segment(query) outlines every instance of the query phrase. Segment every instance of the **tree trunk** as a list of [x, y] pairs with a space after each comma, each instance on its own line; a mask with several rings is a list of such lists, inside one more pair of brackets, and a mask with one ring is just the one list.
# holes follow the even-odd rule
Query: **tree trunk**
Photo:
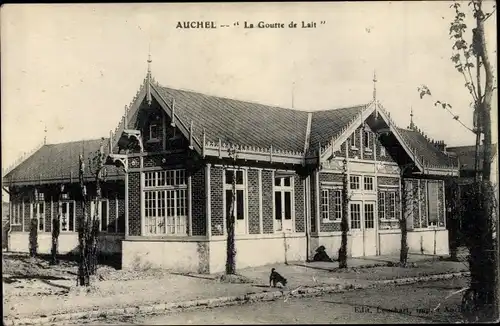
[[89, 265], [87, 252], [88, 250], [87, 244], [87, 240], [89, 228], [89, 218], [87, 218], [86, 203], [86, 193], [84, 181], [84, 168], [83, 157], [84, 156], [80, 155], [79, 160], [79, 179], [81, 191], [81, 198], [82, 214], [78, 216], [79, 223], [78, 227], [79, 241], [79, 251], [80, 257], [78, 273], [78, 280], [80, 286], [89, 286], [90, 284]]
[[38, 220], [35, 218], [31, 219], [31, 220], [29, 236], [29, 249], [30, 257], [34, 257], [33, 258], [37, 256], [38, 242]]
[[57, 217], [52, 220], [52, 238], [51, 259], [51, 264], [54, 265], [58, 264], [58, 258], [57, 260], [58, 250], [58, 239], [60, 232], [60, 217], [58, 213]]
[[401, 217], [400, 221], [401, 235], [400, 261], [400, 267], [406, 267], [408, 262], [408, 256], [407, 233], [407, 218], [408, 200], [413, 200], [412, 196], [408, 196], [406, 189], [406, 179], [404, 176], [404, 168], [401, 177], [401, 200], [402, 198], [401, 207]]
[[233, 175], [232, 186], [232, 192], [231, 199], [229, 216], [227, 216], [227, 251], [226, 270], [226, 274], [236, 274], [235, 258], [236, 254], [235, 247], [235, 225], [234, 227], [235, 219], [234, 212], [236, 196], [236, 170]]
[[348, 186], [347, 165], [347, 161], [344, 161], [343, 174], [342, 199], [342, 208], [341, 231], [341, 246], [339, 250], [339, 268], [347, 268], [347, 234], [349, 229], [348, 222], [348, 215], [349, 209], [348, 211], [349, 199]]

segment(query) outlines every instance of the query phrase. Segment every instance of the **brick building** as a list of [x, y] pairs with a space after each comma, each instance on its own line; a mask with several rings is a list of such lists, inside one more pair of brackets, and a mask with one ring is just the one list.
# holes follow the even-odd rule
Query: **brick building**
[[[237, 268], [310, 258], [318, 246], [324, 245], [331, 256], [336, 257], [340, 246], [341, 190], [344, 166], [349, 180], [349, 224], [348, 249], [350, 257], [398, 253], [400, 248], [401, 182], [405, 182], [409, 195], [407, 222], [410, 253], [448, 254], [448, 232], [446, 228], [444, 178], [458, 174], [457, 160], [447, 155], [418, 130], [397, 127], [386, 110], [376, 98], [364, 105], [310, 112], [274, 107], [165, 87], [154, 81], [149, 73], [115, 131], [106, 142], [109, 167], [105, 204], [107, 229], [103, 233], [102, 252], [121, 252], [123, 268], [148, 264], [185, 271], [214, 273], [224, 270], [226, 247], [226, 218], [229, 211], [232, 182], [236, 178], [235, 226]], [[3, 178], [12, 195], [13, 229], [10, 235], [11, 250], [28, 250], [27, 219], [40, 215], [39, 200], [45, 201], [45, 217], [53, 213], [56, 206], [63, 215], [72, 210], [67, 201], [76, 203], [70, 216], [78, 215], [77, 195], [72, 192], [78, 165], [77, 154], [84, 151], [87, 155], [98, 146], [98, 141], [45, 146]], [[43, 153], [54, 182], [40, 172], [39, 151]], [[63, 150], [54, 150], [60, 146], [73, 154], [67, 164], [57, 164]], [[64, 235], [71, 236], [71, 244], [77, 244], [76, 221]], [[61, 183], [66, 185], [67, 194], [62, 198]], [[42, 232], [51, 230], [46, 221]], [[59, 165], [66, 170], [58, 172]]]

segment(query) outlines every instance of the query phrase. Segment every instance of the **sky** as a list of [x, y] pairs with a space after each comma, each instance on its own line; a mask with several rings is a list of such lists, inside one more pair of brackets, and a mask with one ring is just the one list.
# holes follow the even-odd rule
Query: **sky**
[[[377, 97], [389, 111], [398, 125], [405, 128], [409, 123], [410, 107], [414, 112], [414, 122], [432, 138], [452, 146], [474, 144], [474, 135], [454, 120], [449, 113], [432, 105], [438, 99], [449, 102], [466, 125], [472, 126], [471, 96], [464, 87], [463, 76], [455, 70], [450, 60], [452, 42], [447, 33], [454, 14], [449, 2], [399, 2], [321, 3], [100, 4], [5, 5], [1, 7], [1, 94], [2, 168], [7, 167], [25, 152], [29, 152], [47, 138], [47, 143], [56, 143], [107, 136], [117, 125], [124, 112], [124, 106], [130, 103], [146, 75], [148, 52], [152, 57], [152, 74], [160, 84], [215, 95], [286, 107], [304, 110], [328, 109], [367, 103], [372, 99], [374, 70], [377, 75]], [[488, 51], [496, 72], [496, 17], [492, 16], [486, 23]], [[215, 21], [217, 29], [176, 29], [178, 21]], [[244, 22], [251, 23], [297, 23], [297, 28], [243, 28]], [[433, 98], [420, 99], [416, 88], [425, 83], [432, 90]], [[496, 143], [496, 109], [492, 109], [494, 137]], [[316, 22], [316, 28], [301, 28], [302, 22]], [[495, 93], [493, 108], [498, 107]], [[484, 5], [491, 9], [491, 2]]]

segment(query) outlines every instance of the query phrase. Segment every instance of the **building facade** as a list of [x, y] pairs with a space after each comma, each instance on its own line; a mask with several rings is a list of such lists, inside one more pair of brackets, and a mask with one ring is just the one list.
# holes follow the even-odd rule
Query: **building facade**
[[[105, 183], [113, 184], [105, 195], [109, 221], [116, 221], [123, 209], [123, 229], [111, 236], [111, 231], [102, 234], [121, 244], [114, 246], [103, 240], [103, 252], [121, 253], [123, 268], [150, 265], [182, 271], [210, 273], [224, 271], [226, 258], [227, 218], [230, 213], [233, 181], [235, 185], [234, 207], [237, 268], [241, 268], [287, 261], [305, 260], [313, 256], [316, 248], [323, 245], [331, 257], [336, 257], [340, 247], [343, 194], [341, 190], [343, 177], [347, 174], [349, 203], [348, 254], [353, 257], [399, 253], [401, 232], [399, 225], [403, 213], [407, 217], [409, 252], [429, 254], [448, 254], [448, 232], [446, 228], [444, 178], [458, 175], [457, 160], [447, 155], [433, 144], [419, 131], [397, 127], [386, 110], [376, 98], [364, 105], [310, 112], [274, 107], [164, 87], [155, 82], [149, 73], [116, 129], [106, 142], [109, 166], [116, 178]], [[14, 194], [23, 189], [45, 187], [44, 183], [21, 187], [15, 176], [22, 172], [29, 159], [3, 178]], [[35, 216], [36, 198], [14, 195], [11, 208], [16, 217], [16, 204], [30, 209], [20, 214], [26, 218]], [[28, 248], [26, 225], [12, 229], [10, 236], [11, 250]], [[62, 213], [72, 208], [63, 209], [60, 197], [49, 195]], [[407, 200], [407, 212], [402, 212], [402, 200]], [[407, 193], [401, 194], [402, 182]]]

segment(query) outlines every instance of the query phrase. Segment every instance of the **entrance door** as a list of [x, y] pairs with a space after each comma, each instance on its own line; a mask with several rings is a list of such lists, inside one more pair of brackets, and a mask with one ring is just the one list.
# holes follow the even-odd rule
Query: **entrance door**
[[377, 253], [377, 248], [376, 246], [377, 240], [375, 224], [376, 223], [375, 214], [375, 208], [376, 206], [374, 201], [367, 202], [364, 203], [364, 210], [363, 214], [364, 222], [364, 239], [363, 243], [364, 247], [364, 256], [375, 256]]
[[350, 228], [351, 234], [351, 253], [352, 257], [368, 256], [372, 256], [376, 255], [376, 230], [375, 225], [376, 221], [375, 216], [375, 201], [352, 201], [350, 204], [350, 216], [351, 224]]
[[360, 201], [351, 201], [349, 206], [350, 222], [351, 244], [350, 242], [351, 248], [351, 257], [358, 257], [363, 256], [363, 239], [362, 202]]

